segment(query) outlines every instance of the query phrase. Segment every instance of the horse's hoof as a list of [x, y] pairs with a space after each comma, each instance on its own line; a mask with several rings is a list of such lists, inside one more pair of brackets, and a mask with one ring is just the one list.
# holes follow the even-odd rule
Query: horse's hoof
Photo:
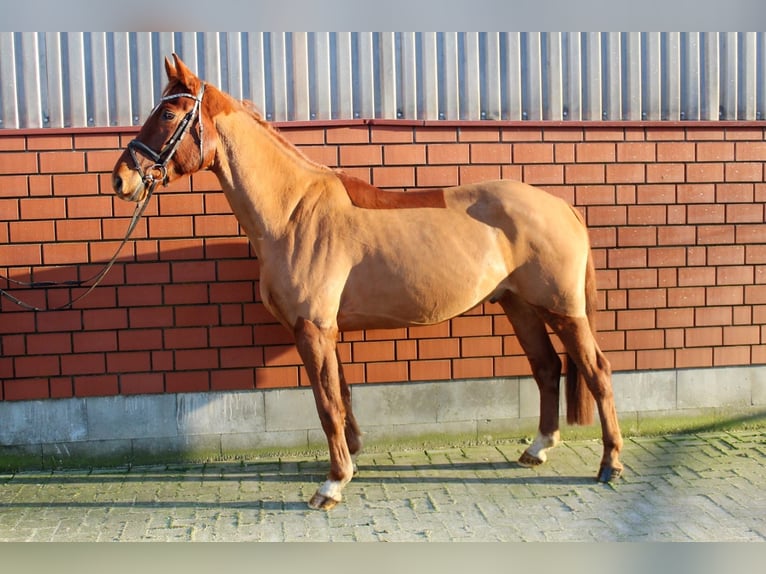
[[326, 496], [321, 494], [318, 492], [313, 495], [308, 504], [309, 507], [315, 510], [323, 510], [328, 511], [335, 507], [340, 501]]
[[606, 465], [602, 465], [599, 470], [597, 477], [597, 481], [604, 483], [612, 482], [616, 480], [621, 476], [622, 472], [622, 468], [617, 468]]
[[545, 462], [545, 460], [533, 455], [526, 451], [524, 451], [518, 460], [519, 464], [525, 467], [535, 467], [540, 465]]

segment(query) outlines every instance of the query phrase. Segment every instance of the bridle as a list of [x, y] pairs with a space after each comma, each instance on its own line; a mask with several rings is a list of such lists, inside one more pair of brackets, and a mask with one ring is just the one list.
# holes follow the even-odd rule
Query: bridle
[[[179, 123], [174, 132], [158, 153], [138, 139], [134, 139], [128, 143], [127, 148], [145, 187], [150, 195], [159, 181], [165, 186], [168, 180], [167, 165], [173, 157], [184, 137], [189, 131], [196, 118], [199, 126], [199, 145], [200, 159], [199, 168], [202, 169], [204, 162], [204, 148], [203, 125], [200, 110], [206, 84], [203, 82], [196, 96], [190, 93], [181, 93], [164, 96], [148, 116], [151, 117], [161, 106], [165, 102], [181, 98], [189, 98], [195, 100], [192, 108]], [[155, 163], [145, 171], [142, 167], [139, 158], [139, 153]], [[132, 201], [141, 190], [137, 189], [128, 199]], [[158, 179], [154, 174], [157, 170], [161, 174]]]
[[[134, 139], [128, 143], [127, 147], [146, 190], [146, 194], [142, 201], [137, 204], [125, 235], [112, 257], [99, 272], [87, 279], [58, 282], [45, 281], [33, 282], [18, 281], [1, 275], [9, 284], [29, 288], [66, 287], [83, 287], [92, 282], [86, 291], [62, 305], [50, 308], [42, 308], [27, 303], [0, 287], [0, 294], [24, 309], [35, 311], [54, 311], [68, 309], [98, 286], [114, 264], [123, 246], [127, 243], [141, 216], [145, 210], [158, 183], [166, 185], [168, 181], [167, 166], [176, 152], [183, 138], [189, 131], [195, 119], [199, 125], [200, 170], [204, 164], [204, 149], [203, 124], [200, 112], [205, 86], [203, 82], [196, 96], [190, 93], [181, 93], [164, 96], [148, 116], [151, 117], [161, 106], [164, 102], [181, 98], [189, 98], [194, 100], [194, 105], [179, 123], [172, 135], [159, 152], [153, 150], [141, 141]], [[155, 163], [146, 171], [140, 166], [139, 153]], [[139, 189], [126, 199], [133, 201], [141, 190]], [[160, 172], [160, 178], [154, 177], [155, 170]]]

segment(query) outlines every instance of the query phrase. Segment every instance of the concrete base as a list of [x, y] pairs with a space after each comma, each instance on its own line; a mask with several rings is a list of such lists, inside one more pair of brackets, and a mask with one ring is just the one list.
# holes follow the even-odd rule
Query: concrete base
[[[265, 453], [327, 450], [310, 389], [299, 388], [240, 392], [122, 396], [0, 403], [0, 469], [104, 466], [156, 462], [219, 460]], [[369, 447], [406, 442], [481, 441], [534, 435], [538, 420], [539, 400], [536, 386], [531, 377], [418, 383], [362, 385], [352, 386], [354, 411]], [[628, 435], [684, 427], [684, 420], [693, 419], [700, 424], [712, 425], [726, 417], [759, 420], [766, 418], [766, 365], [728, 368], [614, 373], [615, 398], [623, 432]], [[563, 428], [563, 437], [599, 436], [598, 424], [585, 428]]]

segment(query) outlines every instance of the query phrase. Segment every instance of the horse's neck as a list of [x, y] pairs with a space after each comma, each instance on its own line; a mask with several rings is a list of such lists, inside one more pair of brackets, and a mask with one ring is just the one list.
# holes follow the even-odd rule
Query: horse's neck
[[248, 112], [240, 111], [220, 118], [216, 122], [220, 140], [219, 159], [215, 171], [234, 213], [258, 251], [258, 244], [265, 240], [276, 240], [285, 232], [291, 214], [303, 197], [305, 192], [312, 187], [309, 183], [313, 178], [321, 175], [321, 169], [284, 143], [272, 130], [257, 121]]

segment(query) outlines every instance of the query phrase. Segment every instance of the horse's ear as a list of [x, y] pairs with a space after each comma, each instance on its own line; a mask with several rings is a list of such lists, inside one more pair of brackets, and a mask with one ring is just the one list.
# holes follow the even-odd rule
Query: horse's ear
[[165, 68], [168, 79], [169, 80], [170, 80], [176, 76], [177, 72], [175, 66], [173, 65], [168, 57], [165, 57]]
[[175, 62], [176, 78], [180, 81], [185, 85], [189, 85], [191, 80], [196, 78], [195, 74], [187, 67], [177, 54], [174, 53], [173, 56]]

